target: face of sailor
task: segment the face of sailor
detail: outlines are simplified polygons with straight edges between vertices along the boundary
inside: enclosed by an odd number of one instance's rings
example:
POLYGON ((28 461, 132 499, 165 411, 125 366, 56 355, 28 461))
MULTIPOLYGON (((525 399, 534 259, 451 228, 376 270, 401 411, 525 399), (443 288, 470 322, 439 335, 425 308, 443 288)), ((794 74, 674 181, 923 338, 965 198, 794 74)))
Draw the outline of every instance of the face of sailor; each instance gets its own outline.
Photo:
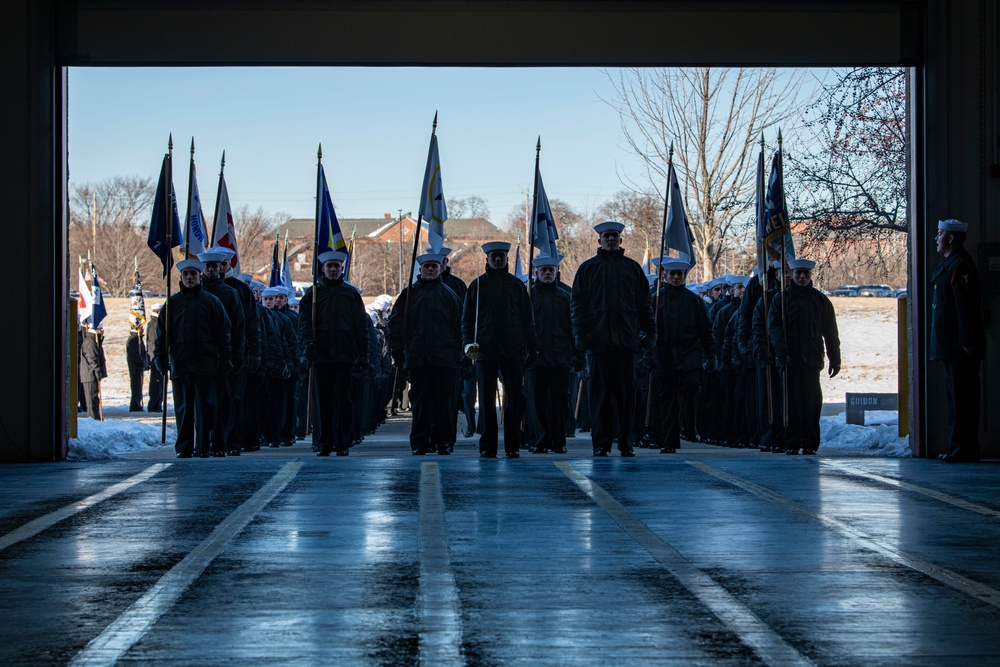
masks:
POLYGON ((323 275, 329 280, 336 280, 341 277, 343 270, 343 262, 339 260, 331 260, 324 263, 323 268, 323 275))
POLYGON ((721 297, 723 293, 723 288, 721 285, 717 285, 709 291, 709 295, 712 301, 718 301, 721 297))
POLYGON ((672 286, 677 287, 683 286, 685 281, 685 272, 680 270, 663 271, 666 275, 666 282, 672 286))
POLYGON ((275 302, 275 308, 280 308, 284 307, 287 303, 287 296, 283 294, 274 296, 275 302))
POLYGON ((212 280, 218 279, 221 274, 221 263, 217 262, 205 262, 205 268, 204 275, 208 278, 212 280))
POLYGON ((954 236, 952 233, 942 230, 938 230, 935 238, 936 242, 936 249, 938 253, 947 257, 951 253, 954 236))
POLYGON ((794 269, 792 272, 792 280, 794 284, 800 287, 807 287, 811 281, 811 270, 807 269, 794 269))
POLYGON ((507 267, 508 263, 508 252, 500 250, 494 250, 487 254, 487 262, 489 267, 496 270, 499 270, 507 267))
POLYGON ((262 296, 262 303, 265 308, 272 309, 275 307, 275 296, 262 296))
POLYGON ((742 299, 745 289, 744 285, 740 284, 737 284, 732 286, 731 290, 733 298, 738 299, 742 299))
POLYGON ((420 264, 420 276, 422 280, 429 281, 436 279, 439 275, 441 270, 441 264, 432 261, 428 261, 420 264))
POLYGON ((253 294, 254 298, 257 303, 262 303, 262 295, 261 291, 253 290, 253 294))
POLYGON ((610 251, 617 251, 621 246, 621 234, 616 231, 606 231, 601 233, 600 238, 600 246, 603 250, 610 251))
POLYGON ((181 284, 187 288, 192 288, 200 283, 201 274, 196 268, 187 268, 182 270, 180 276, 181 284))
POLYGON ((220 274, 224 276, 231 268, 229 259, 224 259, 220 264, 220 274))
POLYGON ((294 304, 289 306, 289 309, 293 312, 299 312, 299 306, 298 304, 294 304))
POLYGON ((535 269, 535 274, 538 281, 544 284, 550 284, 555 282, 557 273, 556 267, 552 266, 543 266, 535 269))

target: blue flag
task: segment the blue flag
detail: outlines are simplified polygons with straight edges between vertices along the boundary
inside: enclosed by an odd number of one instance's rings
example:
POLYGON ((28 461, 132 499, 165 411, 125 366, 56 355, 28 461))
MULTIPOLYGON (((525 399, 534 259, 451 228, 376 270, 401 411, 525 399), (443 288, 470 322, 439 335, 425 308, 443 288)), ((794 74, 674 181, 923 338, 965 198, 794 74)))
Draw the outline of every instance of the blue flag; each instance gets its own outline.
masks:
POLYGON ((278 251, 279 242, 277 234, 276 235, 275 243, 273 248, 269 283, 268 287, 277 287, 282 286, 281 274, 282 272, 278 251))
POLYGON ((428 226, 428 243, 435 253, 439 252, 444 242, 444 230, 443 225, 448 216, 441 176, 440 160, 436 135, 432 134, 422 188, 419 214, 428 226))
POLYGON ((289 289, 294 289, 293 285, 291 269, 288 260, 288 233, 286 229, 285 245, 283 251, 283 258, 281 270, 281 285, 289 289))
POLYGON ((315 255, 316 260, 314 272, 320 271, 318 257, 324 253, 333 250, 347 252, 347 247, 334 208, 322 165, 318 165, 318 174, 317 195, 319 199, 315 255))
POLYGON ((765 284, 765 277, 768 264, 768 258, 766 250, 767 225, 764 212, 765 205, 764 149, 762 140, 761 149, 758 156, 758 162, 756 178, 756 205, 755 209, 756 225, 756 242, 758 275, 762 285, 765 284))
POLYGON ((92 330, 98 329, 107 314, 106 306, 104 306, 102 293, 99 282, 97 271, 95 266, 91 263, 92 283, 92 310, 89 320, 92 330))
POLYGON ((686 214, 681 191, 675 170, 671 161, 668 172, 669 197, 663 254, 669 249, 677 250, 677 258, 690 263, 696 262, 693 247, 693 236, 686 214))
POLYGON ((536 203, 534 217, 534 236, 531 245, 539 250, 539 257, 554 257, 558 256, 556 241, 559 237, 556 229, 554 217, 543 185, 541 176, 539 171, 536 187, 536 203))
POLYGON ((518 244, 516 248, 514 262, 514 276, 522 282, 527 282, 528 277, 523 268, 520 253, 520 245, 518 244))
POLYGON ((163 275, 165 278, 172 263, 171 249, 180 245, 183 240, 180 224, 175 191, 172 184, 172 180, 168 176, 171 158, 169 154, 164 156, 155 196, 147 243, 148 247, 159 257, 164 267, 163 275), (168 244, 168 229, 170 238, 168 244))

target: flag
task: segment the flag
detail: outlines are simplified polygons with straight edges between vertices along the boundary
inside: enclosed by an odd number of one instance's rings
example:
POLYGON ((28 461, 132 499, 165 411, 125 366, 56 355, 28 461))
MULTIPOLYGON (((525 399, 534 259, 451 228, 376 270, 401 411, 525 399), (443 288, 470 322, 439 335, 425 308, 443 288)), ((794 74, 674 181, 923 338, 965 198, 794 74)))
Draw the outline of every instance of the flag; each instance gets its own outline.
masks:
POLYGON ((104 304, 96 268, 92 263, 91 267, 92 277, 92 308, 89 319, 92 331, 98 329, 108 313, 104 304))
POLYGON ((763 237, 764 241, 763 245, 770 259, 787 261, 795 258, 794 250, 783 187, 782 161, 780 149, 774 153, 764 204, 763 218, 764 222, 763 237))
POLYGON ((90 288, 84 276, 82 267, 80 267, 78 273, 78 319, 81 324, 90 318, 92 311, 92 301, 93 299, 90 288))
POLYGON ((239 255, 233 214, 227 188, 222 174, 220 174, 219 186, 214 221, 213 247, 225 247, 236 253, 229 262, 236 276, 240 274, 240 268, 239 255))
POLYGON ((293 285, 291 269, 288 260, 288 233, 286 229, 286 235, 283 253, 283 259, 281 267, 281 286, 285 287, 289 289, 294 289, 293 285))
POLYGON ((183 240, 180 225, 175 191, 168 175, 171 159, 169 154, 164 156, 155 196, 147 242, 148 247, 159 257, 164 267, 163 276, 166 277, 170 266, 172 265, 171 248, 179 246, 183 240), (170 239, 168 244, 168 224, 170 233, 170 239))
POLYGON ((190 162, 187 234, 184 248, 188 259, 206 251, 207 235, 197 180, 195 163, 192 157, 190 162))
POLYGON ((443 224, 448 217, 441 176, 441 168, 436 135, 432 134, 419 207, 419 216, 428 223, 428 245, 432 248, 434 253, 438 253, 444 244, 444 231, 443 224))
POLYGON ((317 275, 320 269, 318 258, 322 254, 333 250, 346 252, 347 248, 334 208, 322 165, 318 165, 318 172, 317 196, 319 200, 315 254, 316 264, 314 271, 317 275))
POLYGON ((345 282, 350 283, 350 272, 352 264, 354 245, 354 241, 353 237, 347 242, 347 249, 348 257, 344 267, 343 273, 345 282))
POLYGON ((281 276, 282 272, 281 265, 279 259, 279 241, 277 233, 276 236, 275 243, 273 248, 269 283, 268 287, 275 287, 282 286, 281 276))
POLYGON ((144 301, 144 295, 142 290, 140 274, 138 268, 135 269, 133 285, 129 293, 130 303, 129 315, 128 318, 130 327, 130 331, 141 333, 146 321, 146 317, 144 301))
POLYGON ((766 219, 764 214, 765 202, 764 149, 762 140, 761 149, 759 153, 756 178, 756 205, 755 209, 756 223, 756 243, 758 275, 762 285, 765 284, 765 279, 768 261, 767 253, 765 249, 765 239, 767 235, 766 226, 766 219))
POLYGON ((648 238, 647 241, 647 246, 644 253, 641 263, 641 267, 643 270, 644 274, 648 275, 651 273, 650 268, 650 254, 648 244, 648 238))
POLYGON ((693 237, 684 207, 683 199, 674 167, 671 161, 668 171, 668 179, 669 197, 667 213, 667 220, 662 254, 666 254, 666 250, 671 248, 677 251, 679 259, 693 264, 695 260, 693 245, 693 237))
POLYGON ((527 281, 527 277, 523 269, 520 254, 520 245, 518 244, 516 248, 514 262, 514 276, 523 282, 527 281))
POLYGON ((536 203, 534 215, 534 238, 531 246, 539 250, 539 257, 557 257, 556 241, 559 237, 556 229, 554 217, 545 192, 541 176, 539 171, 537 178, 536 191, 536 203))

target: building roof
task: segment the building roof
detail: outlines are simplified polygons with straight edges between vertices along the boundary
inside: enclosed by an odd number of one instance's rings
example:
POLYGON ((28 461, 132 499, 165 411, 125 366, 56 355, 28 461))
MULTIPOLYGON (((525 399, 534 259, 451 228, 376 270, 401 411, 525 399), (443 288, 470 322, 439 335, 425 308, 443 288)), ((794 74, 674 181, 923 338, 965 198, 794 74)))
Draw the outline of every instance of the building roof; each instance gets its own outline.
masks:
MULTIPOLYGON (((446 239, 458 242, 465 240, 476 241, 497 238, 505 238, 506 234, 487 220, 482 218, 458 218, 447 220, 444 226, 446 239)), ((398 224, 397 218, 339 219, 340 226, 346 241, 356 227, 357 238, 377 237, 386 233, 398 224)), ((291 239, 309 239, 315 232, 315 222, 313 218, 291 218, 277 229, 282 238, 287 230, 291 239)), ((408 226, 416 222, 404 215, 404 220, 408 226)))

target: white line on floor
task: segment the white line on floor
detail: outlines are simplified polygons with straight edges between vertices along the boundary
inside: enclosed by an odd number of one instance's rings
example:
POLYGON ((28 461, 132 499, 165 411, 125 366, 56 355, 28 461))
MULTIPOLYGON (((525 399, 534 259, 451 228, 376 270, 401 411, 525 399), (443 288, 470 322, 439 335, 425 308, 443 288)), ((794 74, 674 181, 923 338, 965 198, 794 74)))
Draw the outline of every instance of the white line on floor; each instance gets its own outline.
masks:
POLYGON ((841 520, 814 511, 804 505, 779 495, 771 490, 717 469, 699 461, 689 461, 687 463, 707 473, 788 510, 815 520, 840 533, 862 547, 880 554, 904 566, 925 574, 944 584, 993 606, 1000 607, 1000 592, 948 569, 934 564, 899 549, 894 546, 869 535, 841 520))
POLYGON ((219 524, 210 535, 164 575, 140 598, 127 609, 97 637, 75 656, 69 665, 78 666, 112 665, 143 637, 162 615, 168 611, 211 562, 225 547, 295 476, 303 464, 299 462, 289 462, 272 479, 219 524))
POLYGON ((553 463, 562 471, 586 494, 612 517, 615 522, 631 537, 642 546, 723 623, 732 631, 767 664, 772 666, 815 665, 812 661, 786 642, 763 621, 708 575, 696 567, 597 484, 573 468, 568 462, 561 461, 553 463))
POLYGON ((172 465, 173 464, 155 464, 135 475, 113 485, 102 491, 70 504, 50 513, 37 518, 10 532, 0 537, 0 551, 5 549, 19 542, 30 538, 63 520, 81 512, 138 484, 147 480, 172 465))
POLYGON ((462 633, 460 603, 449 557, 447 533, 438 464, 433 462, 421 462, 419 540, 420 568, 420 583, 418 606, 421 626, 419 660, 421 665, 464 665, 465 661, 461 649, 462 633))

